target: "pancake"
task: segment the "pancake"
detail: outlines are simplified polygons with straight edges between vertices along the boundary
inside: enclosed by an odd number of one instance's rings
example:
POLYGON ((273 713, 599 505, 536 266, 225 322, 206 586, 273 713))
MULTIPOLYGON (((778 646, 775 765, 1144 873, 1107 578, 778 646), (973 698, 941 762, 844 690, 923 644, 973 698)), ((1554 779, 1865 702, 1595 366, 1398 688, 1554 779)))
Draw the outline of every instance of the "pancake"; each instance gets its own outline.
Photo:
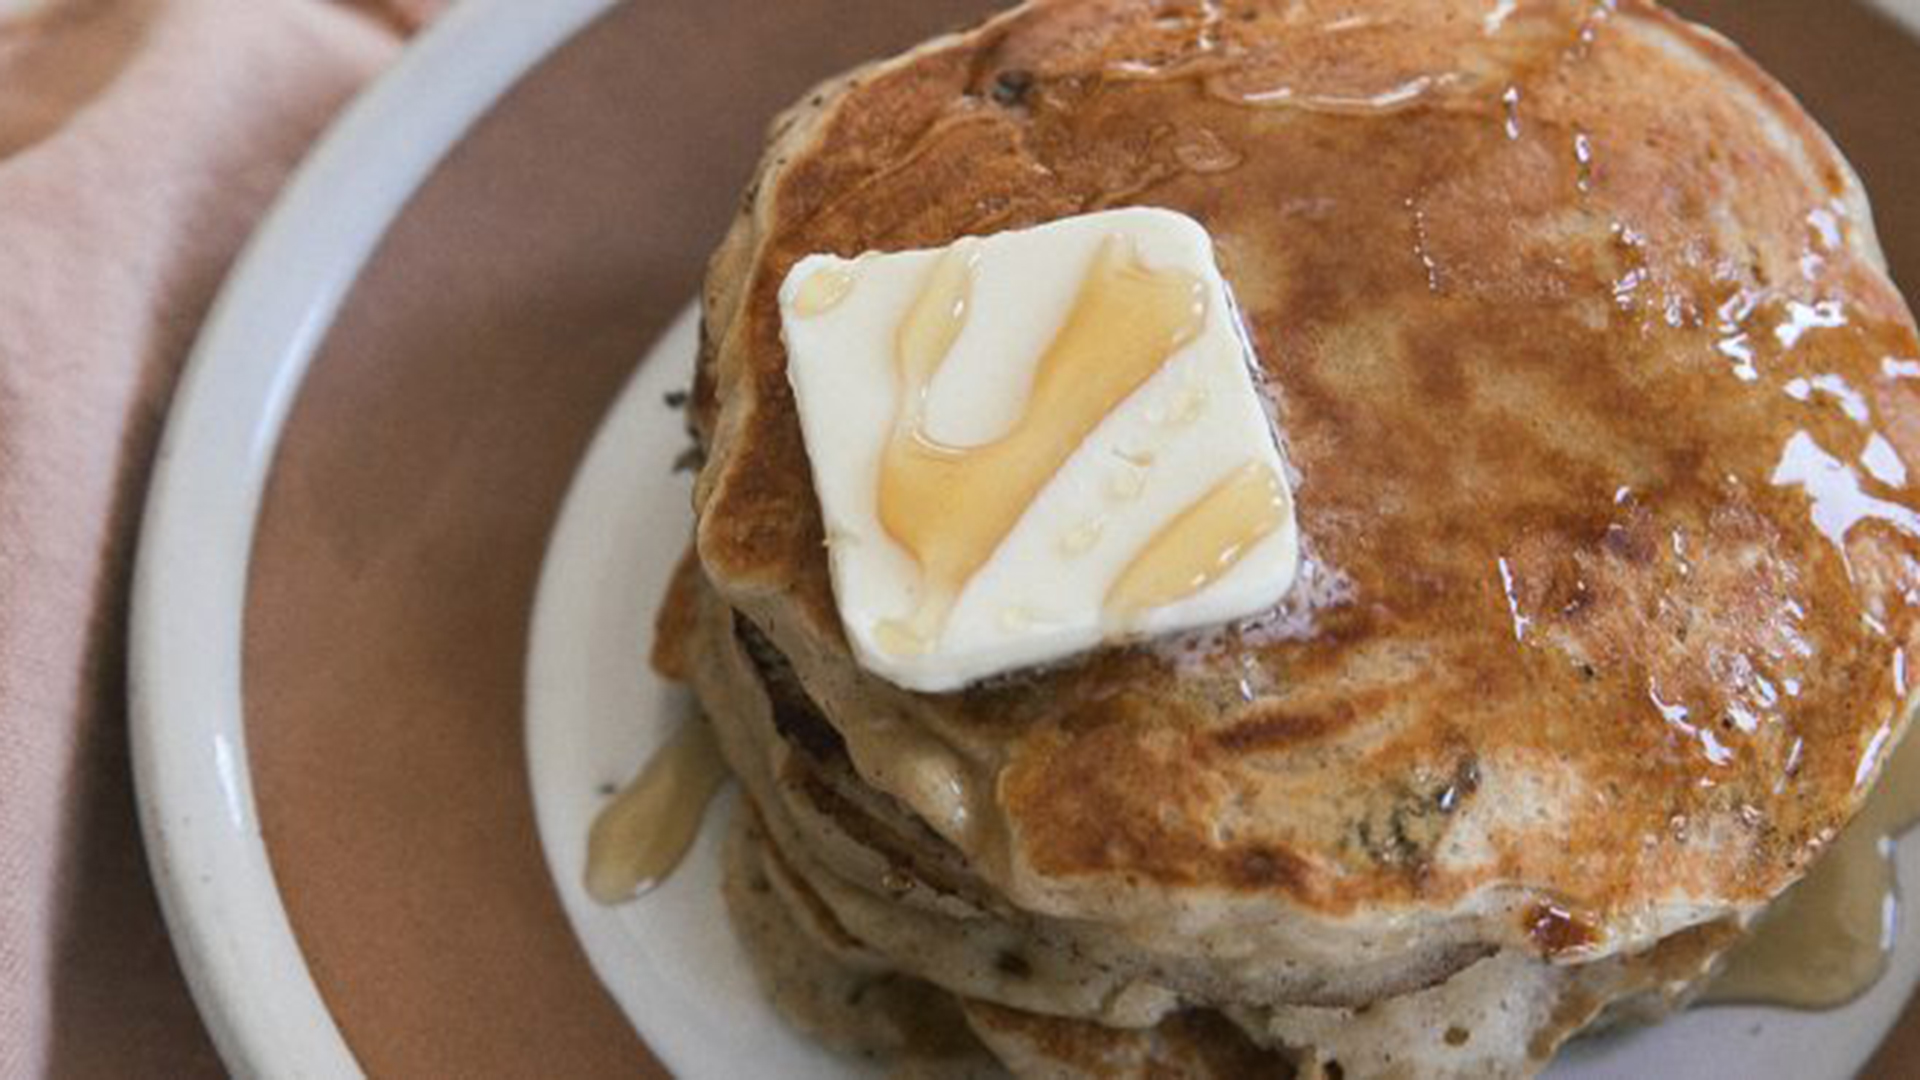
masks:
POLYGON ((770 997, 797 1026, 842 1049, 883 1057, 909 1073, 979 1067, 958 1050, 930 1056, 928 1047, 965 1047, 952 1035, 952 1010, 926 998, 932 985, 951 992, 979 1039, 1018 1076, 1257 1076, 1338 1075, 1530 1076, 1564 1040, 1598 1022, 1656 1019, 1692 998, 1738 930, 1723 922, 1680 933, 1645 952, 1582 965, 1555 965, 1518 951, 1472 957, 1436 976, 1431 970, 1396 988, 1376 981, 1373 994, 1348 1006, 1276 1005, 1227 1005, 1248 990, 1190 983, 1177 993, 1153 979, 1180 980, 1071 927, 1046 927, 971 898, 976 887, 954 885, 954 869, 913 841, 915 822, 885 809, 885 798, 847 784, 843 751, 808 728, 826 723, 741 639, 721 648, 704 636, 711 629, 737 635, 729 612, 707 595, 692 625, 693 683, 719 709, 710 716, 748 795, 729 836, 729 908, 770 997))
MULTIPOLYGON (((1500 1005, 1492 970, 1583 1004, 1520 1024, 1491 1057, 1520 1072, 1615 1001, 1681 1002, 1728 937, 1796 878, 1857 809, 1907 722, 1905 671, 1920 591, 1920 512, 1904 463, 1920 452, 1920 348, 1908 308, 1887 278, 1864 193, 1844 159, 1789 95, 1725 41, 1642 0, 1039 1, 825 84, 775 123, 768 154, 708 275, 691 421, 705 459, 695 488, 697 577, 668 611, 712 607, 678 653, 763 811, 772 848, 873 962, 977 1001, 975 1029, 999 1007, 1132 1038, 1196 1007, 1217 1011, 1249 1038, 1306 1055, 1362 1037, 1372 1016, 1474 1016, 1500 1005), (1089 655, 942 695, 910 694, 857 667, 841 633, 782 347, 776 289, 799 257, 924 247, 1116 205, 1164 205, 1203 222, 1238 301, 1292 466, 1304 562, 1292 593, 1274 610, 1227 627, 1089 655), (1692 941, 1684 976, 1626 979, 1677 945, 1692 941), (990 957, 1011 947, 1039 978, 996 979, 990 957), (781 724, 774 683, 804 705, 781 724), (743 636, 775 664, 741 666, 743 636)), ((990 1047, 1016 1057, 1033 1038, 981 1032, 990 1047)), ((1447 1075, 1440 1050, 1414 1072, 1447 1075)))
POLYGON ((708 589, 696 590, 691 632, 692 678, 729 763, 755 802, 759 818, 791 880, 806 882, 807 906, 820 908, 862 945, 868 962, 889 966, 979 999, 1028 1010, 1132 1028, 1159 1023, 1187 1001, 1223 1003, 1249 1000, 1352 1007, 1432 985, 1486 955, 1486 949, 1439 949, 1380 964, 1317 968, 1285 963, 1238 965, 1156 950, 1116 936, 1100 924, 1051 918, 1011 906, 968 866, 958 852, 896 800, 865 785, 853 771, 842 743, 774 654, 708 589))
POLYGON ((893 974, 861 956, 846 934, 813 908, 792 904, 782 895, 783 875, 776 857, 772 856, 750 806, 733 818, 723 853, 723 895, 742 944, 766 993, 788 1020, 828 1046, 856 1055, 881 1058, 923 1077, 999 1076, 994 1060, 975 1039, 954 999, 926 983, 893 974))
POLYGON ((1067 1021, 945 995, 929 984, 873 973, 846 959, 832 942, 838 931, 806 917, 782 899, 780 867, 750 807, 733 818, 726 845, 723 886, 730 911, 758 977, 785 1014, 802 1029, 845 1052, 887 1060, 894 1080, 988 1080, 1013 1073, 1062 1080, 1097 1077, 1166 1080, 1234 1080, 1256 1076, 1281 1080, 1293 1074, 1292 1064, 1279 1054, 1261 1049, 1217 1013, 1184 1013, 1154 1028, 1122 1033, 1082 1021, 1067 1021), (992 1055, 973 1035, 992 1044, 992 1055))
POLYGON ((709 458, 697 485, 699 560, 716 587, 790 658, 869 782, 910 805, 1020 908, 1126 926, 1130 933, 1344 964, 1465 940, 1592 958, 1765 903, 1851 815, 1901 722, 1899 658, 1913 637, 1913 494, 1849 464, 1867 453, 1898 462, 1919 450, 1912 318, 1884 274, 1863 193, 1840 155, 1784 92, 1723 41, 1648 4, 1526 3, 1469 3, 1173 4, 1039 2, 826 86, 784 119, 752 196, 712 266, 694 416, 709 458), (785 376, 774 289, 799 255, 924 246, 1123 202, 1171 206, 1205 223, 1236 291, 1284 427, 1309 565, 1295 596, 1264 619, 1156 647, 1124 649, 944 696, 906 694, 854 666, 835 619, 816 508, 785 376))

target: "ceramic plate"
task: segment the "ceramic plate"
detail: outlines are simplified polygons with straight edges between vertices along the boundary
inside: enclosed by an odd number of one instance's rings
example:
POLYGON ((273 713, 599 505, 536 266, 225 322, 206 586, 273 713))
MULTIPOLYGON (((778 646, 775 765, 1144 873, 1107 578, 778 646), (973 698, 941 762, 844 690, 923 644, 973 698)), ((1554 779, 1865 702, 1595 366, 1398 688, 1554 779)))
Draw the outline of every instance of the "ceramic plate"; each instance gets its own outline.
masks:
MULTIPOLYGON (((768 117, 818 77, 979 15, 985 0, 792 0, 775 6, 746 0, 473 0, 446 19, 330 133, 263 227, 209 322, 178 398, 155 479, 137 575, 133 649, 136 769, 154 873, 194 992, 229 1064, 240 1075, 611 1076, 674 1070, 687 1078, 840 1073, 846 1065, 793 1038, 767 1013, 742 969, 715 894, 712 830, 676 878, 640 903, 610 911, 589 906, 577 887, 584 829, 607 784, 623 780, 687 705, 644 675, 648 613, 687 529, 685 482, 667 469, 683 438, 660 393, 684 380, 692 340, 681 312, 749 174, 768 117)), ((1695 0, 1682 6, 1725 28, 1798 90, 1867 174, 1886 244, 1908 289, 1920 288, 1920 141, 1908 108, 1920 95, 1920 47, 1852 0, 1695 0)), ((1570 1055, 1566 1075, 1843 1075, 1870 1052, 1899 1009, 1917 962, 1913 933, 1904 930, 1898 979, 1834 1014, 1714 1009, 1570 1055)), ((1902 1076, 1920 1071, 1920 1022, 1905 1022, 1867 1071, 1902 1076)))
MULTIPOLYGON (((575 478, 551 542, 535 608, 528 672, 527 734, 533 791, 542 839, 564 906, 603 983, 664 1062, 681 1077, 885 1075, 879 1068, 832 1057, 782 1026, 762 998, 718 907, 720 846, 732 798, 717 802, 685 863, 662 887, 627 905, 599 906, 583 888, 587 832, 597 811, 693 709, 687 696, 635 662, 652 647, 652 612, 685 545, 691 522, 687 477, 673 473, 673 460, 687 443, 662 397, 686 383, 698 339, 691 310, 671 328, 616 401, 575 478)), ((1748 1007, 1700 1007, 1652 1029, 1571 1046, 1548 1075, 1555 1080, 1629 1080, 1656 1075, 1824 1078, 1840 1080, 1857 1072, 1905 1006, 1920 975, 1920 919, 1901 923, 1890 974, 1862 998, 1841 1009, 1819 1013, 1748 1007)), ((1897 864, 1908 881, 1920 880, 1919 833, 1902 845, 1897 864)))

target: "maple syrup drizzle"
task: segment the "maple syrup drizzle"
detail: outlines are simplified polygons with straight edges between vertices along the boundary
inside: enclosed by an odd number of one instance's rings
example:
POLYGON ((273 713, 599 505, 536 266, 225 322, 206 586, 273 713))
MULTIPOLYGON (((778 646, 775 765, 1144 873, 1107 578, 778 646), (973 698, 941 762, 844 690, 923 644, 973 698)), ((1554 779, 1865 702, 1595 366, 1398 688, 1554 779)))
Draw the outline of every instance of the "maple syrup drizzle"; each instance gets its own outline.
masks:
POLYGON ((1247 551, 1282 525, 1288 515, 1290 498, 1284 481, 1265 463, 1254 461, 1242 465, 1161 527, 1133 558, 1111 586, 1104 604, 1108 617, 1125 625, 1147 612, 1195 594, 1231 570, 1247 551))
POLYGON ((1203 282, 1191 273, 1147 267, 1132 242, 1111 236, 1100 245, 1063 324, 1040 357, 1024 412, 1005 435, 981 446, 959 447, 940 443, 928 433, 925 420, 928 387, 967 322, 978 255, 976 245, 964 241, 940 255, 898 329, 895 342, 899 392, 894 427, 882 454, 877 505, 881 525, 918 563, 922 587, 911 615, 881 623, 875 633, 882 647, 905 656, 932 649, 960 592, 1023 516, 1044 487, 1102 421, 1200 333, 1208 316, 1203 282))
POLYGON ((707 721, 697 718, 685 723, 648 761, 638 776, 598 813, 590 830, 584 882, 588 892, 597 902, 611 906, 634 898, 664 880, 678 865, 696 837, 707 806, 729 773, 707 721))

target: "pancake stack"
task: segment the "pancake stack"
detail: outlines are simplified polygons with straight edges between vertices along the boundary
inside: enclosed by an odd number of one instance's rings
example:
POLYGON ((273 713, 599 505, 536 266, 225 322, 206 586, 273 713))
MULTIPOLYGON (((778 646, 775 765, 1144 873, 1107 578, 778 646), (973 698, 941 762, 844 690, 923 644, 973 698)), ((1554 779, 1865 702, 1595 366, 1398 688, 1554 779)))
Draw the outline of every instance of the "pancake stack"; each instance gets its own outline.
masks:
POLYGON ((659 666, 693 685, 746 792, 729 848, 728 905, 776 1003, 801 1028, 909 1069, 1007 1068, 1019 1076, 1503 1076, 1535 1073, 1570 1035, 1621 1019, 1652 1019, 1688 1001, 1722 953, 1852 817, 1904 729, 1920 587, 1920 509, 1904 463, 1920 461, 1920 348, 1907 307, 1887 279, 1863 192, 1844 159, 1788 95, 1728 43, 1645 2, 1041 0, 823 85, 775 123, 769 152, 707 277, 702 350, 689 414, 702 452, 694 549, 663 611, 659 666), (858 667, 839 629, 807 458, 787 381, 776 290, 805 254, 905 250, 1133 203, 1172 208, 1207 226, 1255 347, 1296 483, 1304 562, 1292 592, 1276 609, 1233 625, 1098 652, 942 695, 911 694, 858 667))

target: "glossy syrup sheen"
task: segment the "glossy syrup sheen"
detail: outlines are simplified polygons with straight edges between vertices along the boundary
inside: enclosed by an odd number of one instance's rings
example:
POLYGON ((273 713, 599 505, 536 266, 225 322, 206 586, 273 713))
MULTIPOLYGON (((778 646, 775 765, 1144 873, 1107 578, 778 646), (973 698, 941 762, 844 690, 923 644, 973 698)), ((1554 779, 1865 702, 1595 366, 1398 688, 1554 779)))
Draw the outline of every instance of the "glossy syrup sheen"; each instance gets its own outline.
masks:
POLYGON ((1826 850, 1805 879, 1796 884, 1762 915, 1751 936, 1734 949, 1706 996, 1707 1001, 1771 1003, 1812 1009, 1837 1007, 1873 986, 1887 969, 1900 914, 1900 888, 1893 867, 1893 841, 1920 821, 1920 738, 1909 734, 1888 762, 1867 804, 1826 850))
POLYGON ((856 273, 851 267, 829 266, 815 271, 802 281, 792 301, 792 309, 797 316, 803 318, 817 317, 835 308, 851 293, 856 281, 856 273))
POLYGON ((1104 600, 1108 616, 1124 624, 1147 612, 1197 593, 1232 569, 1247 551, 1283 525, 1289 506, 1285 481, 1263 462, 1250 462, 1238 468, 1169 521, 1142 548, 1117 577, 1104 600))
MULTIPOLYGON (((1709 1000, 1748 1000, 1821 1008, 1845 1001, 1870 987, 1886 969, 1897 920, 1911 917, 1900 896, 1917 883, 1895 881, 1890 840, 1920 823, 1920 739, 1908 732, 1867 804, 1810 874, 1771 908, 1749 941, 1733 954, 1709 1000)), ((1920 79, 1909 73, 1901 86, 1879 81, 1867 92, 1856 77, 1863 64, 1896 72, 1920 72, 1920 49, 1906 33, 1889 33, 1882 17, 1855 3, 1830 5, 1811 20, 1792 5, 1756 5, 1747 0, 1683 0, 1674 6, 1723 30, 1779 73, 1818 117, 1836 122, 1834 130, 1869 184, 1881 237, 1897 280, 1910 287, 1920 280, 1920 176, 1904 166, 1913 149, 1910 141, 1875 135, 1902 122, 1920 79), (1826 57, 1847 57, 1847 63, 1826 62, 1826 57)))
POLYGON ((698 832, 707 805, 729 774, 707 722, 696 718, 684 724, 647 762, 638 775, 599 812, 590 830, 584 881, 588 892, 597 902, 610 905, 627 901, 659 884, 678 866, 698 832))
POLYGON ((778 580, 792 608, 765 613, 833 638, 833 608, 796 425, 784 398, 775 290, 802 254, 921 248, 1111 205, 1146 202, 1190 213, 1213 234, 1288 440, 1304 552, 1301 591, 1270 618, 1149 649, 1111 650, 1035 677, 888 707, 989 747, 1002 767, 993 796, 1024 866, 1052 881, 1274 893, 1301 909, 1344 916, 1392 911, 1412 934, 1490 885, 1550 904, 1572 931, 1536 940, 1518 916, 1508 931, 1546 952, 1595 948, 1677 895, 1763 900, 1791 883, 1857 808, 1904 698, 1920 578, 1920 351, 1906 307, 1869 256, 1868 226, 1843 167, 1787 95, 1729 49, 1639 2, 1486 4, 1438 1, 1367 4, 1373 24, 1334 27, 1352 12, 1316 2, 1185 4, 1089 28, 1070 5, 1040 5, 854 89, 821 138, 781 176, 738 343, 751 392, 709 383, 707 401, 742 407, 703 511, 703 555, 716 579, 778 580))
POLYGON ((1100 245, 1060 329, 1038 360, 1030 396, 1016 424, 1002 438, 974 448, 940 444, 925 429, 926 392, 968 317, 977 258, 973 244, 961 243, 939 256, 900 325, 895 346, 899 392, 895 425, 882 454, 877 496, 880 524, 916 559, 921 575, 921 594, 911 617, 881 627, 882 646, 904 653, 930 648, 961 591, 1025 514, 1044 486, 1104 419, 1200 333, 1208 316, 1202 280, 1183 271, 1148 268, 1129 241, 1111 236, 1100 245))

